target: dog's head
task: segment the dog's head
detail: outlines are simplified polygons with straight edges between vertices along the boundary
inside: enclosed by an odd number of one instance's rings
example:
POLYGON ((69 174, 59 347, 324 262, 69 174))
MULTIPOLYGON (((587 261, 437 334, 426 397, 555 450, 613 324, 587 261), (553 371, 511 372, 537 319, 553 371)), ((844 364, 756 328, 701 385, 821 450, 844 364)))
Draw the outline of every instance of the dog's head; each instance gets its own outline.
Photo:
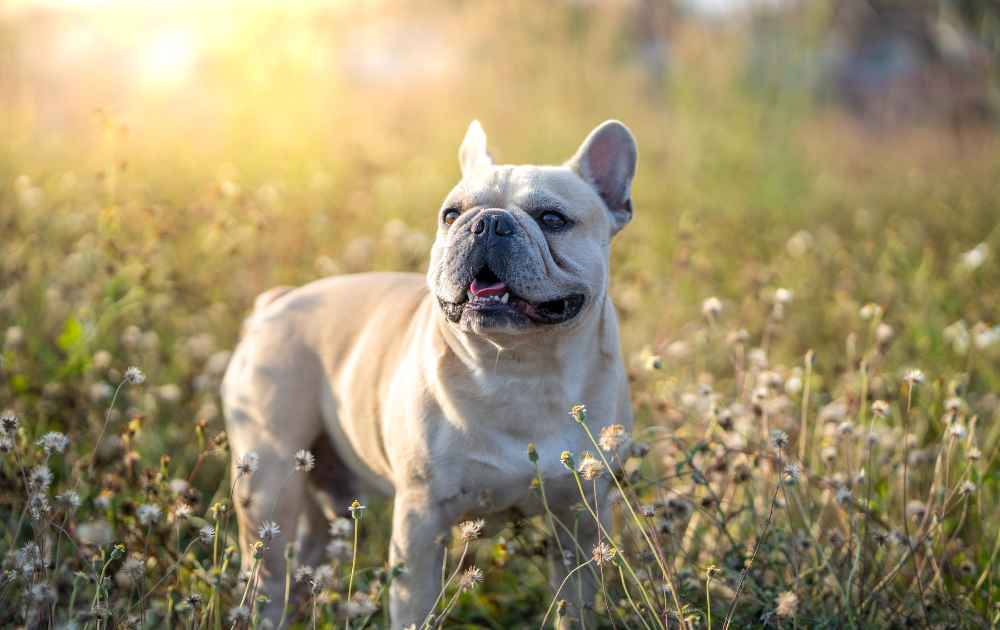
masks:
POLYGON ((561 166, 523 166, 495 165, 487 151, 485 132, 477 121, 471 124, 459 151, 462 179, 447 197, 439 212, 437 236, 432 251, 427 279, 445 317, 464 331, 480 334, 522 334, 570 327, 603 301, 607 292, 609 241, 632 217, 630 190, 637 163, 636 142, 627 128, 619 121, 607 121, 592 131, 571 159, 561 166))

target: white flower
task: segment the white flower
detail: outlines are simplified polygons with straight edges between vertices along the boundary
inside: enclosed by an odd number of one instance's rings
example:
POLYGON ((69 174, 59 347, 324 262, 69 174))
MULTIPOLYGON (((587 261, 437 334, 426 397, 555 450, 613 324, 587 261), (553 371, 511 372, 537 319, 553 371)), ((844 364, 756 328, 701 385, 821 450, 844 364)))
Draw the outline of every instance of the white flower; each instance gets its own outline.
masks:
POLYGON ((774 302, 781 304, 786 304, 792 301, 794 294, 790 289, 784 288, 779 288, 775 290, 774 297, 774 302))
POLYGON ((785 483, 789 485, 796 485, 801 480, 802 472, 801 466, 795 462, 785 465, 783 472, 785 483))
POLYGON ((257 471, 259 467, 259 457, 255 451, 248 451, 242 455, 236 463, 236 467, 239 477, 251 475, 257 471))
POLYGON ((965 426, 960 422, 954 422, 951 426, 949 430, 949 435, 957 440, 964 439, 967 433, 965 426))
POLYGON ((53 481, 53 475, 50 469, 44 465, 38 465, 33 467, 29 474, 28 481, 29 487, 34 490, 43 492, 47 490, 53 481))
POLYGON ((842 505, 846 505, 849 504, 852 497, 852 492, 845 486, 841 486, 836 493, 836 501, 842 505))
POLYGON ((600 433, 599 444, 602 450, 610 452, 616 451, 627 441, 629 437, 623 425, 619 424, 613 424, 603 428, 600 433))
POLYGON ((50 511, 50 504, 46 495, 40 492, 34 492, 29 496, 28 505, 28 509, 33 520, 41 520, 42 517, 50 511))
POLYGON ((136 509, 136 514, 140 523, 147 526, 155 523, 159 521, 162 515, 162 510, 158 505, 152 504, 142 504, 136 509))
POLYGON ((73 490, 68 490, 60 494, 56 495, 56 499, 70 510, 75 510, 81 506, 81 499, 78 493, 73 490))
POLYGON ((970 270, 974 270, 980 267, 985 261, 989 255, 990 251, 989 247, 985 242, 977 245, 969 251, 964 252, 961 256, 961 264, 966 268, 970 270))
POLYGON ((136 385, 143 384, 146 378, 141 369, 135 366, 131 366, 125 371, 124 378, 125 382, 136 385))
POLYGON ((789 441, 788 435, 783 431, 777 429, 771 430, 770 440, 773 448, 780 450, 788 447, 789 441))
POLYGON ((358 500, 354 500, 348 508, 354 520, 359 520, 362 518, 365 511, 367 507, 361 504, 358 500))
POLYGON ((309 450, 301 449, 295 455, 295 470, 306 472, 311 471, 315 466, 315 457, 309 450))
POLYGON ((722 307, 722 302, 717 297, 713 296, 704 300, 702 304, 702 311, 703 315, 709 318, 715 318, 721 313, 722 307))
POLYGON ((342 538, 351 535, 353 528, 353 524, 351 520, 344 517, 337 517, 332 521, 330 522, 329 531, 332 538, 342 538))
POLYGON ((259 536, 264 542, 269 542, 271 541, 280 534, 280 527, 275 521, 265 521, 258 530, 259 536))
POLYGON ((200 541, 204 544, 210 544, 213 542, 215 535, 215 529, 211 526, 207 525, 200 528, 198 532, 198 537, 200 541))
POLYGON ((461 590, 470 590, 483 581, 483 572, 478 567, 472 566, 464 572, 460 579, 459 586, 461 590))
POLYGON ((581 476, 586 480, 592 480, 600 476, 605 469, 604 463, 593 456, 591 452, 584 452, 578 470, 581 476))
POLYGON ((887 417, 890 412, 890 407, 889 403, 883 400, 875 400, 871 405, 871 410, 874 415, 880 417, 887 417))
POLYGON ((602 541, 592 549, 592 560, 599 566, 611 561, 615 556, 617 552, 615 548, 608 545, 602 541))
POLYGON ((11 413, 5 413, 0 416, 0 431, 7 434, 12 435, 17 432, 20 422, 18 417, 11 413))
POLYGON ((250 620, 250 610, 245 606, 237 606, 229 609, 227 616, 230 622, 234 624, 244 623, 250 620))
POLYGON ((479 537, 486 522, 482 519, 478 519, 473 521, 465 521, 459 525, 459 529, 462 540, 467 542, 475 539, 479 537))
POLYGON ((67 436, 60 432, 48 432, 36 441, 36 445, 42 447, 46 454, 50 454, 54 451, 62 454, 69 445, 69 440, 67 436))
POLYGON ((912 368, 906 371, 903 378, 905 382, 906 382, 911 386, 922 384, 925 380, 925 374, 919 369, 912 368))
POLYGON ((326 555, 332 560, 345 560, 351 557, 353 547, 349 542, 338 538, 330 541, 326 548, 326 555))

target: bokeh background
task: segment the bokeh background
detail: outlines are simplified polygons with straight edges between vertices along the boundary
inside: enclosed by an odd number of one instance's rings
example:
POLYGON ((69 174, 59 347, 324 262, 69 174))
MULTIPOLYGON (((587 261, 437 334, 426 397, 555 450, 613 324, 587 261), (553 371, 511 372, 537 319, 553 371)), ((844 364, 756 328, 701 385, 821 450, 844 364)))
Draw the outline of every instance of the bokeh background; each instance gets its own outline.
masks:
MULTIPOLYGON (((458 179, 457 149, 469 120, 482 120, 495 158, 506 163, 558 163, 570 156, 591 128, 609 117, 623 120, 639 139, 640 161, 634 188, 635 221, 614 242, 612 291, 619 308, 627 359, 644 385, 638 410, 643 423, 684 419, 682 394, 709 380, 701 302, 718 295, 726 330, 766 331, 762 342, 776 362, 792 367, 811 348, 825 380, 816 384, 820 403, 831 400, 874 333, 891 365, 919 365, 969 396, 987 444, 998 444, 1000 249, 1000 93, 1000 7, 986 0, 696 1, 609 0, 235 3, 167 2, 8 2, 0 4, 0 364, 0 404, 47 428, 97 433, 112 389, 127 365, 139 365, 149 376, 146 388, 127 393, 127 417, 143 417, 144 434, 130 445, 148 463, 167 453, 188 470, 198 455, 190 436, 196 420, 221 430, 216 386, 255 294, 277 284, 301 284, 328 274, 376 269, 423 271, 440 202, 458 179), (869 332, 858 311, 866 302, 882 305, 886 327, 869 332), (774 327, 775 290, 781 286, 795 295, 774 327), (652 361, 663 367, 652 383, 638 372, 652 361)), ((210 496, 226 464, 207 460, 196 483, 210 496)), ((930 416, 922 434, 932 440, 944 430, 930 416)), ((984 483, 996 487, 996 466, 990 464, 984 483)))

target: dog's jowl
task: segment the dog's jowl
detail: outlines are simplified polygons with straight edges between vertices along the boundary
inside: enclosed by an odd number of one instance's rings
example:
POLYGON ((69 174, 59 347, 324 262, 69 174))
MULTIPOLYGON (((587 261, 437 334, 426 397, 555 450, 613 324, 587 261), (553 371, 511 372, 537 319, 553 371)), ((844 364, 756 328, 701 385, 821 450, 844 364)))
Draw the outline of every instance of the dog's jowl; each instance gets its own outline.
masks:
MULTIPOLYGON (((392 628, 422 624, 440 590, 441 544, 453 525, 467 518, 501 519, 509 509, 532 515, 544 510, 530 483, 535 471, 525 456, 528 443, 536 444, 550 506, 563 523, 575 523, 578 491, 558 457, 563 450, 581 454, 591 443, 566 414, 574 404, 586 404, 595 427, 615 423, 631 428, 628 382, 620 354, 616 314, 608 293, 609 249, 613 236, 633 218, 630 190, 637 162, 636 143, 625 125, 610 120, 592 131, 572 158, 561 166, 494 165, 480 124, 471 124, 459 152, 462 178, 438 209, 428 209, 426 219, 438 227, 427 274, 375 273, 330 277, 296 289, 278 288, 259 296, 227 373, 222 390, 234 463, 243 452, 257 452, 259 468, 237 486, 241 548, 249 566, 262 523, 273 520, 299 547, 297 563, 310 566, 323 562, 331 509, 341 514, 358 493, 379 491, 393 496, 390 564, 405 563, 405 572, 392 583, 390 598, 392 628), (316 468, 306 475, 288 475, 288 463, 301 448, 318 453, 316 468)), ((272 598, 265 613, 276 621, 282 609, 286 546, 275 541, 262 552, 263 591, 272 598)), ((574 618, 585 613, 595 587, 584 570, 564 589, 574 618)), ((577 540, 586 554, 594 545, 596 524, 589 518, 579 518, 577 540)), ((568 569, 552 544, 551 581, 560 585, 568 569)), ((578 548, 568 537, 560 545, 567 550, 578 548)), ((606 480, 596 493, 605 502, 606 480)))

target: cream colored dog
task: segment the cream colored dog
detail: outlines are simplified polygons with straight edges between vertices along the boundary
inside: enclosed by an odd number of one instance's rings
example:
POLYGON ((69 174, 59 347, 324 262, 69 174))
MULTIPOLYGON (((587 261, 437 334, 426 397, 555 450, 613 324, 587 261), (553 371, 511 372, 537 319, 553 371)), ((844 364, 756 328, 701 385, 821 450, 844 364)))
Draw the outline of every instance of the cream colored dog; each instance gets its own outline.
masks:
MULTIPOLYGON (((296 289, 276 288, 260 296, 224 379, 222 390, 233 460, 250 450, 259 454, 260 470, 239 485, 237 506, 243 559, 248 566, 261 522, 275 520, 289 540, 298 536, 299 564, 321 563, 329 527, 314 490, 332 492, 342 512, 363 483, 394 496, 389 564, 405 563, 406 572, 391 585, 392 628, 422 624, 441 587, 442 542, 452 526, 467 518, 504 519, 504 513, 539 514, 544 508, 531 483, 534 472, 525 452, 529 443, 536 444, 550 507, 564 524, 577 522, 579 547, 561 531, 560 547, 577 551, 577 560, 552 553, 552 582, 557 586, 581 555, 588 556, 597 539, 594 519, 570 508, 581 500, 572 477, 560 461, 561 450, 578 454, 594 447, 567 414, 573 404, 585 403, 597 429, 616 422, 632 429, 628 382, 620 354, 616 313, 608 293, 610 240, 632 218, 630 187, 637 163, 636 143, 624 124, 609 120, 595 129, 565 166, 495 166, 487 151, 485 134, 477 121, 471 124, 459 151, 462 177, 437 214, 437 235, 426 277, 404 273, 374 273, 327 278, 296 289), (290 474, 293 456, 301 448, 320 454, 312 475, 290 474)), ((274 540, 263 554, 264 591, 273 599, 265 613, 273 618, 280 612, 285 571, 284 545, 274 540)), ((582 588, 585 607, 594 595, 592 579, 580 570, 582 584, 568 584, 561 597, 572 599, 582 588)), ((606 496, 606 476, 597 493, 606 496)))

